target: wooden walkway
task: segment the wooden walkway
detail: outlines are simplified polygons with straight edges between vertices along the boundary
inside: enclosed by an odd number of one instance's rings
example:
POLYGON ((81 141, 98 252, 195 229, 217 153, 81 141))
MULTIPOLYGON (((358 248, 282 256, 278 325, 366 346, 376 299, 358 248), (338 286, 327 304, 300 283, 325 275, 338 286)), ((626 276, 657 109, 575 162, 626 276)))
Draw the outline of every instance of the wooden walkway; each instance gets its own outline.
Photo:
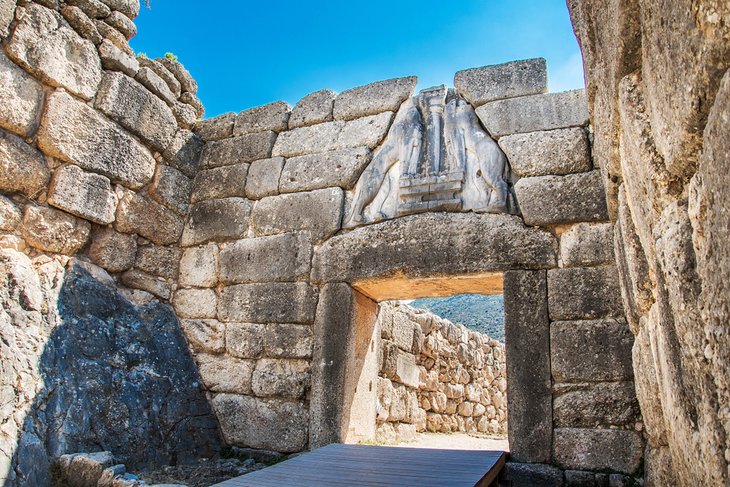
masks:
POLYGON ((504 465, 506 453, 498 451, 448 450, 332 444, 264 469, 244 475, 216 485, 215 487, 283 487, 287 486, 306 487, 333 487, 356 486, 389 487, 487 487, 494 481, 504 465))

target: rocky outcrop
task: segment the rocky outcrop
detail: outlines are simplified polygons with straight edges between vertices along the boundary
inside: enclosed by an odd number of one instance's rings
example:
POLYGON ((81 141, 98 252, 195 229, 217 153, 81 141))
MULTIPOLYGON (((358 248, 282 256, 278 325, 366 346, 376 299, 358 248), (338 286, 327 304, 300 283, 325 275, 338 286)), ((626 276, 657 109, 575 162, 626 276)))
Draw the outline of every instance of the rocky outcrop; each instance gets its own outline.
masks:
POLYGON ((693 2, 646 0, 611 1, 568 1, 585 62, 588 98, 595 135, 594 155, 606 186, 608 207, 615 226, 615 249, 624 306, 636 339, 633 350, 633 367, 647 434, 646 485, 727 485, 730 481, 730 415, 726 406, 730 398, 730 333, 730 280, 728 200, 728 133, 730 125, 730 8, 727 2, 709 0, 693 2))

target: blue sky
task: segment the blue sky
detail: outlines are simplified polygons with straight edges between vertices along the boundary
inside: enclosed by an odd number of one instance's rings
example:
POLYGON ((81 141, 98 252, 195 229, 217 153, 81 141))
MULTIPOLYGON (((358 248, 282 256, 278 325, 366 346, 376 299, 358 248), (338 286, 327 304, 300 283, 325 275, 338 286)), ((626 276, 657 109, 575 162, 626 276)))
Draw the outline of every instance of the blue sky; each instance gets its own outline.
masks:
POLYGON ((206 107, 206 118, 230 111, 234 112, 282 99, 293 105, 306 94, 325 88, 339 91, 382 79, 412 75, 419 76, 419 89, 440 84, 452 85, 454 72, 462 69, 534 57, 547 58, 550 91, 560 91, 583 87, 583 72, 579 49, 571 27, 565 0, 461 0, 450 2, 423 0, 369 0, 365 1, 281 0, 275 2, 238 0, 151 0, 151 10, 143 8, 137 21, 139 33, 131 42, 132 48, 153 58, 174 52, 197 80, 200 87, 199 96, 206 107))

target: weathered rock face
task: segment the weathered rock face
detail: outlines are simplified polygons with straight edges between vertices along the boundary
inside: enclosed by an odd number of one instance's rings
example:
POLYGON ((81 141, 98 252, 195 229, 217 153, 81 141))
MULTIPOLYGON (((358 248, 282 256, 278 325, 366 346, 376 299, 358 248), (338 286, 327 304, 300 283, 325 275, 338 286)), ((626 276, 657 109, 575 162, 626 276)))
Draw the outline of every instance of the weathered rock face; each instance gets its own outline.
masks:
POLYGON ((624 305, 635 337, 633 367, 649 444, 646 480, 651 485, 726 485, 730 480, 730 416, 727 409, 730 387, 728 278, 730 266, 727 250, 728 232, 728 130, 730 126, 730 5, 715 1, 687 2, 638 0, 622 2, 568 1, 585 62, 589 106, 595 134, 594 159, 599 163, 611 215, 615 221, 615 250, 624 305))

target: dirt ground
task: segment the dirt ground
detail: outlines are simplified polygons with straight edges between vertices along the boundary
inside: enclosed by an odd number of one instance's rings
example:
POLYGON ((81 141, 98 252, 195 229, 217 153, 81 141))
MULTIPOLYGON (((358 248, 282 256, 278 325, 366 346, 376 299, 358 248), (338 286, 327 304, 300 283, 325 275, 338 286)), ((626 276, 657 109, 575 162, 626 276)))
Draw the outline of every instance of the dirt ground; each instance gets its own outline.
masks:
POLYGON ((404 442, 392 446, 408 448, 450 449, 457 450, 495 450, 508 451, 509 447, 508 442, 506 437, 492 437, 484 435, 472 435, 464 433, 453 433, 449 434, 437 433, 419 433, 415 442, 404 442))

